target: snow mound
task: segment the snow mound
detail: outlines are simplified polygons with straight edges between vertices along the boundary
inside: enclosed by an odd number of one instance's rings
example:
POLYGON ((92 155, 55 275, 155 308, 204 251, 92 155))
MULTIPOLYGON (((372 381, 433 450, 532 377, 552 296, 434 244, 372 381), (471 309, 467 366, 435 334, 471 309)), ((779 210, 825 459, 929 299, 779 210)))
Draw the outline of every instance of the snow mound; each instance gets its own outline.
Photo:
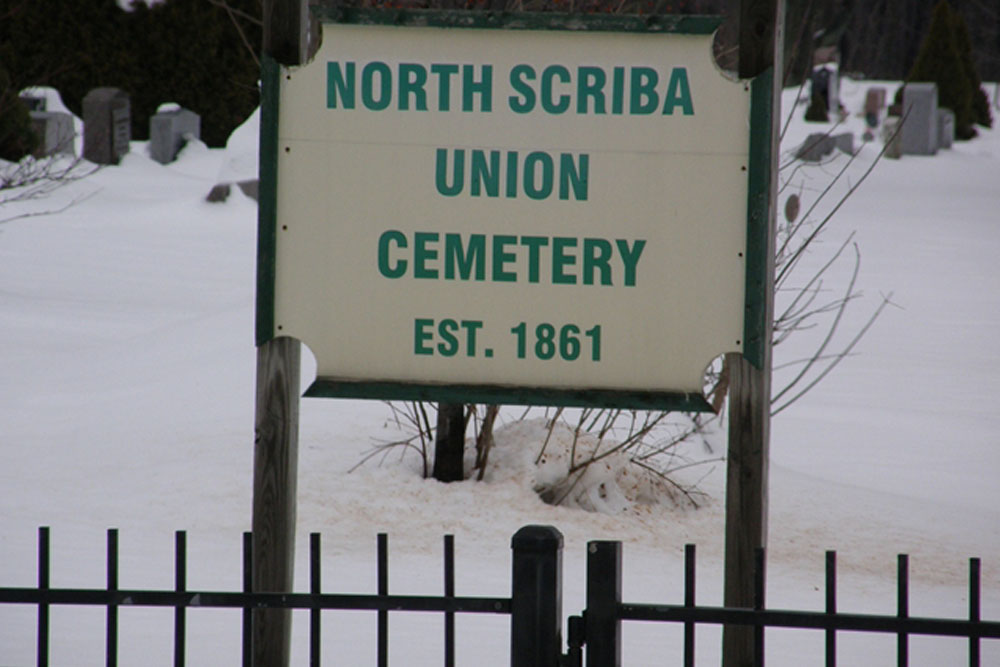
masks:
POLYGON ((256 179, 258 175, 258 144, 260 121, 260 109, 258 108, 238 127, 234 130, 227 141, 224 153, 224 158, 216 179, 216 183, 233 183, 256 179))
POLYGON ((600 441, 596 436, 581 432, 562 422, 551 423, 548 419, 540 417, 513 422, 496 429, 484 481, 499 483, 514 481, 529 487, 546 503, 612 515, 639 511, 641 507, 663 503, 682 504, 687 499, 671 482, 633 462, 627 453, 615 450, 619 443, 607 440, 600 441))

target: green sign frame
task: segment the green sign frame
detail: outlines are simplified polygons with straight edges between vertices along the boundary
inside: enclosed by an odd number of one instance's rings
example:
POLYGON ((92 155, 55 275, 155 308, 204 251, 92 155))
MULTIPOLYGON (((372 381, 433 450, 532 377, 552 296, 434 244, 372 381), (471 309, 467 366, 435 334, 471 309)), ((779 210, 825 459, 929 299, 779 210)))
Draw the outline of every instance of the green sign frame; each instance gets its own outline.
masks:
MULTIPOLYGON (((308 389, 304 396, 390 400, 421 400, 442 402, 599 407, 705 412, 713 410, 701 393, 603 389, 573 389, 481 384, 451 384, 342 380, 320 377, 308 389)), ((711 35, 721 23, 720 17, 672 15, 662 16, 606 15, 546 13, 505 13, 462 11, 349 9, 313 8, 314 14, 324 23, 433 27, 472 29, 592 31, 711 35)), ((748 192, 746 224, 746 261, 743 357, 760 369, 771 326, 766 320, 765 295, 771 182, 772 110, 773 69, 768 70, 746 83, 750 86, 750 140, 748 160, 748 192)), ((255 339, 258 346, 284 334, 275 321, 276 246, 279 224, 277 217, 279 139, 278 135, 280 66, 266 55, 262 61, 261 86, 260 174, 255 339)))

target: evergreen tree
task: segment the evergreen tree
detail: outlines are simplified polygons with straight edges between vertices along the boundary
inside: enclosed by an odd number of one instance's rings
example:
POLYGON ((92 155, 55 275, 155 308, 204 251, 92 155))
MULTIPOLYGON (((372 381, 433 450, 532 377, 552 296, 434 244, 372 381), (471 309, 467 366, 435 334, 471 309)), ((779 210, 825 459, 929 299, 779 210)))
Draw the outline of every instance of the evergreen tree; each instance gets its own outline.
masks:
POLYGON ((0 48, 0 159, 15 162, 33 151, 38 143, 38 138, 32 128, 29 111, 18 95, 19 89, 13 86, 9 75, 3 63, 7 61, 9 48, 0 48))
POLYGON ((957 49, 951 8, 946 0, 941 0, 935 7, 927 35, 922 44, 916 60, 907 78, 908 82, 932 82, 937 84, 939 106, 951 109, 955 114, 955 131, 957 139, 971 139, 977 134, 973 128, 972 105, 973 100, 972 87, 957 49))
POLYGON ((964 69, 972 90, 972 122, 985 127, 992 127, 992 115, 987 95, 982 86, 982 82, 973 59, 973 50, 967 24, 964 18, 960 13, 954 12, 952 18, 956 44, 964 69))

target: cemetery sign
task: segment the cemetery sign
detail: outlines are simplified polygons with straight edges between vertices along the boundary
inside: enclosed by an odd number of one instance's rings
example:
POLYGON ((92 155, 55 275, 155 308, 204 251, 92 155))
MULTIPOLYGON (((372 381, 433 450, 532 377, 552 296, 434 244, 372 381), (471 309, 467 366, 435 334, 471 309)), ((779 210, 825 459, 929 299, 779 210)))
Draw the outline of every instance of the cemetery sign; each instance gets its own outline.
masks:
POLYGON ((317 358, 317 380, 306 395, 489 402, 706 408, 702 390, 705 367, 728 350, 752 355, 765 334, 754 309, 760 297, 766 212, 750 178, 752 128, 769 127, 769 109, 754 109, 758 81, 733 81, 717 68, 711 51, 716 19, 683 16, 670 23, 629 18, 552 15, 486 15, 471 19, 469 13, 326 10, 320 51, 302 67, 264 66, 257 340, 289 335, 303 341, 317 358))

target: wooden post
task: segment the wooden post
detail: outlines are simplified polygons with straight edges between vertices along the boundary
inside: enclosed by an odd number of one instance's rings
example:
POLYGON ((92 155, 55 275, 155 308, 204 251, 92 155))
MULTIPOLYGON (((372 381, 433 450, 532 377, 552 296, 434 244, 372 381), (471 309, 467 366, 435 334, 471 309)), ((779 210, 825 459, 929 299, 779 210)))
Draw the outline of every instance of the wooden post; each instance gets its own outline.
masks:
MULTIPOLYGON (((292 592, 293 576, 296 506, 297 456, 299 409, 300 341, 289 338, 277 338, 258 347, 252 531, 253 539, 253 592, 292 592)), ((288 664, 291 616, 289 610, 255 610, 253 616, 253 664, 279 667, 288 664)))
MULTIPOLYGON (((780 132, 780 98, 782 75, 782 29, 784 0, 731 0, 730 6, 738 22, 738 68, 740 79, 752 78, 772 68, 773 92, 770 100, 771 112, 770 136, 751 139, 766 142, 767 159, 763 164, 751 165, 751 182, 758 181, 757 193, 751 187, 751 197, 766 197, 766 201, 750 202, 751 215, 766 215, 768 232, 763 255, 764 267, 763 302, 759 310, 762 338, 757 343, 757 366, 741 354, 728 354, 726 360, 730 375, 729 406, 729 438, 727 464, 724 604, 728 607, 752 608, 754 604, 754 558, 756 549, 767 546, 767 518, 771 364, 771 331, 773 319, 774 265, 774 229, 776 216, 778 139, 780 132)), ((749 626, 725 626, 723 638, 723 667, 749 667, 754 664, 754 628, 749 626)))
POLYGON ((465 405, 460 403, 440 403, 438 407, 434 463, 432 475, 435 480, 445 482, 462 481, 464 477, 465 405))
MULTIPOLYGON (((252 524, 252 588, 254 592, 292 592, 293 576, 296 505, 297 455, 299 417, 300 341, 290 338, 276 338, 263 343, 257 349, 257 378, 255 416, 255 437, 252 524)), ((280 63, 287 65, 299 64, 306 58, 307 0, 264 0, 262 8, 264 24, 263 50, 280 63)), ((290 610, 253 610, 251 664, 269 667, 286 667, 289 662, 291 627, 290 610)))

